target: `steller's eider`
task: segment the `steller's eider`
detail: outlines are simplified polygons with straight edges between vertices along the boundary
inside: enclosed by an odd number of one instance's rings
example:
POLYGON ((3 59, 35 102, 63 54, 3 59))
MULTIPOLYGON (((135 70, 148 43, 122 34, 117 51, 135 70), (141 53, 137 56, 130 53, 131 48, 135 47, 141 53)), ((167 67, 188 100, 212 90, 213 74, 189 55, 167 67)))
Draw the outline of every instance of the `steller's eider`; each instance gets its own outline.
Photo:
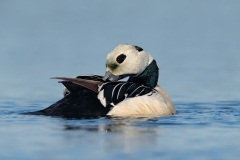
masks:
POLYGON ((33 113, 54 116, 60 116, 72 118, 92 117, 113 116, 157 116, 172 115, 176 113, 174 106, 170 98, 157 83, 158 81, 159 70, 156 62, 149 53, 145 51, 140 47, 127 44, 120 44, 108 54, 106 62, 106 72, 104 77, 95 75, 85 76, 80 76, 76 78, 55 77, 55 79, 60 79, 63 84, 66 88, 64 92, 64 98, 47 108, 33 113), (130 78, 126 81, 117 81, 126 77, 130 78))

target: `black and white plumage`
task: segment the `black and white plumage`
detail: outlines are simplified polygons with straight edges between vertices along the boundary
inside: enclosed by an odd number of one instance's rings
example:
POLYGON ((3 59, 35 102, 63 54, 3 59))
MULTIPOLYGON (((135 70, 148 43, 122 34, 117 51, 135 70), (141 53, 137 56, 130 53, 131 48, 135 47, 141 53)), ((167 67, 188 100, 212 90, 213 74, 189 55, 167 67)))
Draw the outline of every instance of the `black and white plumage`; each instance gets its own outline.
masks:
MULTIPOLYGON (((156 61, 152 57, 152 56, 145 51, 140 47, 126 44, 121 44, 115 48, 108 54, 106 62, 106 73, 104 79, 109 82, 102 82, 102 84, 95 85, 95 89, 88 88, 92 90, 98 94, 97 97, 105 108, 109 109, 107 115, 114 116, 148 116, 171 115, 176 113, 173 103, 169 97, 159 85, 157 85, 158 79, 158 67, 156 61), (118 80, 126 77, 130 77, 127 82, 119 82, 118 80)), ((58 79, 72 82, 79 85, 87 87, 85 83, 94 85, 91 81, 84 81, 80 79, 63 78, 59 77, 58 79)))
POLYGON ((65 101, 54 104, 43 111, 49 114, 48 110, 55 114, 55 110, 61 110, 61 107, 70 106, 69 111, 65 110, 67 112, 71 112, 71 106, 75 106, 75 110, 72 112, 81 112, 75 115, 82 116, 80 115, 97 116, 153 116, 172 115, 176 113, 174 106, 170 98, 158 84, 157 86, 158 78, 158 67, 156 62, 150 54, 149 54, 140 47, 127 44, 121 44, 115 48, 108 54, 106 62, 106 73, 104 77, 94 75, 88 76, 81 76, 74 78, 56 77, 56 79, 60 79, 66 88, 64 92, 65 98, 64 96, 65 101), (127 82, 117 81, 125 77, 129 77, 127 82), (92 93, 87 95, 82 94, 82 90, 86 93, 92 93), (97 113, 93 113, 95 109, 97 113), (88 102, 92 100, 92 102, 88 102), (94 105, 96 106, 89 106, 94 105))
MULTIPOLYGON (((136 96, 132 97, 127 97, 122 101, 117 104, 111 104, 114 106, 108 115, 117 116, 121 116, 144 115, 148 116, 163 115, 171 115, 176 113, 174 106, 170 98, 161 87, 157 84, 158 80, 158 67, 156 62, 151 55, 142 48, 141 47, 127 44, 121 44, 116 47, 108 54, 106 62, 106 73, 104 78, 114 82, 125 77, 129 77, 127 83, 133 83, 137 85, 143 86, 146 88, 150 88, 148 93, 140 95, 136 94, 136 96)), ((103 105, 104 103, 105 97, 101 93, 98 97, 103 105)), ((139 87, 139 92, 141 92, 139 87)))
POLYGON ((106 107, 110 105, 113 106, 123 101, 127 98, 132 98, 145 95, 153 95, 151 94, 157 91, 153 89, 144 85, 131 82, 106 82, 108 83, 103 83, 99 88, 99 93, 98 98, 100 99, 102 104, 106 107), (102 98, 105 100, 101 100, 102 98))

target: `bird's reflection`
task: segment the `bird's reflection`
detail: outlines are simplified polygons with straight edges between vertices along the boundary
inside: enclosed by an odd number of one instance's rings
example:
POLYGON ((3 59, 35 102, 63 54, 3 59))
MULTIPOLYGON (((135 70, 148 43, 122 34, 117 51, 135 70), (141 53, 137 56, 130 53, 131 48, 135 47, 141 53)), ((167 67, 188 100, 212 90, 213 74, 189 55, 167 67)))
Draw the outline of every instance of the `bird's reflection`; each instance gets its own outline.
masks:
POLYGON ((98 119, 97 121, 92 120, 83 124, 70 124, 64 125, 64 130, 76 133, 79 133, 76 138, 76 134, 69 135, 66 140, 68 141, 70 140, 75 142, 77 141, 82 144, 86 144, 93 146, 99 145, 100 146, 99 150, 106 152, 118 152, 120 151, 125 154, 134 152, 144 147, 149 148, 155 145, 158 141, 159 129, 159 125, 154 125, 157 118, 142 117, 140 118, 126 118, 117 117, 113 118, 109 118, 105 119, 103 123, 99 123, 98 119))
POLYGON ((154 132, 153 128, 155 128, 152 126, 148 124, 156 121, 157 121, 157 118, 151 117, 129 117, 125 118, 121 117, 112 117, 110 118, 106 118, 106 123, 96 123, 95 124, 93 119, 92 121, 93 123, 81 124, 83 125, 75 124, 65 124, 64 126, 64 130, 69 130, 67 131, 76 130, 81 130, 93 132, 101 132, 112 133, 110 132, 117 133, 131 133, 133 134, 138 132, 142 134, 143 133, 150 133, 154 132), (143 125, 143 123, 147 123, 148 125, 143 125))

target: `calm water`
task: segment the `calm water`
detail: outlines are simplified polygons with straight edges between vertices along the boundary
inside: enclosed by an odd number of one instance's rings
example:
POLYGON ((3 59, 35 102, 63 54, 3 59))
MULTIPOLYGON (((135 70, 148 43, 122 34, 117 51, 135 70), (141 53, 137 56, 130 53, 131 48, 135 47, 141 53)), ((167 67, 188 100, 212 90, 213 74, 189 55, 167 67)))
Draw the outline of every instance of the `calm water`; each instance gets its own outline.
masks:
POLYGON ((240 1, 234 0, 203 0, 199 1, 183 0, 155 0, 148 2, 141 0, 104 1, 94 2, 73 0, 69 1, 53 0, 30 0, 13 0, 9 1, 3 0, 0 4, 0 142, 0 159, 20 159, 24 160, 33 159, 45 160, 90 159, 208 159, 239 159, 240 155, 240 62, 240 31, 240 1), (52 117, 23 115, 20 113, 44 109, 62 97, 62 85, 48 78, 56 76, 74 76, 91 73, 104 75, 105 59, 108 52, 119 43, 127 43, 139 45, 151 53, 158 63, 160 70, 159 84, 165 89, 175 103, 177 115, 168 117, 136 118, 66 119, 52 117))
POLYGON ((239 132, 240 122, 240 101, 235 101, 231 102, 203 103, 182 103, 176 104, 178 115, 167 117, 143 118, 137 118, 85 119, 79 120, 55 118, 42 116, 38 116, 20 115, 21 112, 30 111, 41 108, 49 103, 33 102, 29 104, 21 105, 10 102, 2 102, 0 112, 1 113, 0 130, 1 135, 0 142, 1 146, 0 155, 0 159, 97 159, 157 159, 161 158, 172 159, 238 159, 240 155, 239 149, 240 145, 239 140, 240 136, 239 132))

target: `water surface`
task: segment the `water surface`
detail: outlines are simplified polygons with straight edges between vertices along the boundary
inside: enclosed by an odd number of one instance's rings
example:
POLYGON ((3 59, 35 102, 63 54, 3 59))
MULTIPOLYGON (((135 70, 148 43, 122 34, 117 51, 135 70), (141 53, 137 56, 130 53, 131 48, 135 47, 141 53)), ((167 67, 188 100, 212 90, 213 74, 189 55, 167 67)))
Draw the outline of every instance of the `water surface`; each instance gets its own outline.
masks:
POLYGON ((27 111, 33 111, 41 108, 49 103, 38 102, 22 105, 15 104, 11 102, 2 102, 0 112, 1 119, 0 124, 0 131, 1 135, 0 142, 1 146, 0 155, 0 159, 97 159, 140 159, 157 159, 161 158, 172 159, 237 159, 240 155, 239 149, 240 145, 238 140, 240 137, 239 131, 240 123, 240 101, 233 101, 229 102, 205 103, 180 103, 176 104, 178 114, 174 116, 160 117, 120 118, 79 119, 64 119, 55 117, 37 116, 24 115, 18 114, 27 111))

